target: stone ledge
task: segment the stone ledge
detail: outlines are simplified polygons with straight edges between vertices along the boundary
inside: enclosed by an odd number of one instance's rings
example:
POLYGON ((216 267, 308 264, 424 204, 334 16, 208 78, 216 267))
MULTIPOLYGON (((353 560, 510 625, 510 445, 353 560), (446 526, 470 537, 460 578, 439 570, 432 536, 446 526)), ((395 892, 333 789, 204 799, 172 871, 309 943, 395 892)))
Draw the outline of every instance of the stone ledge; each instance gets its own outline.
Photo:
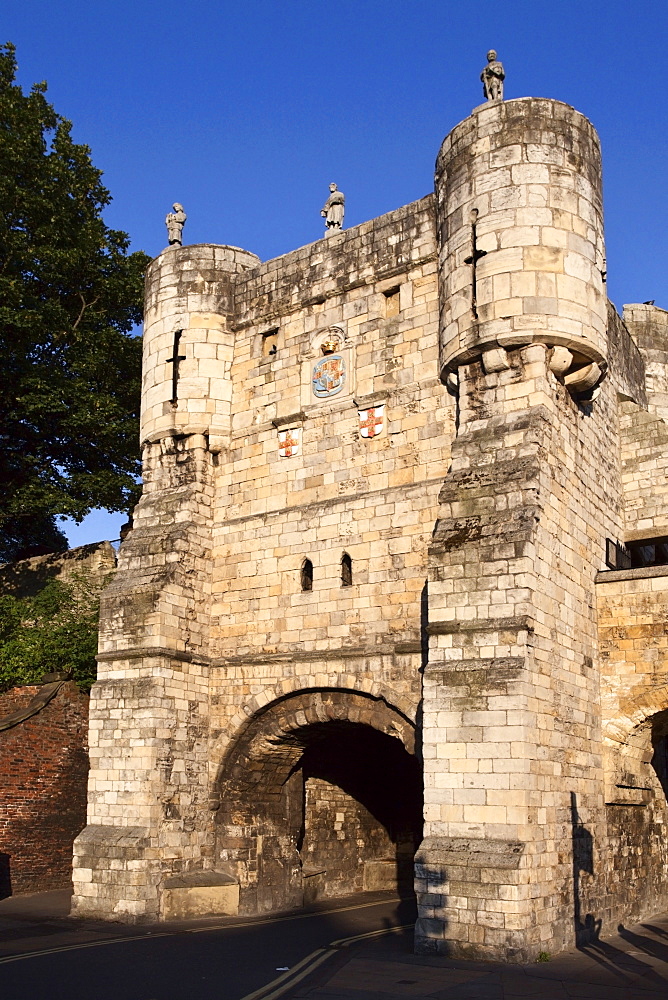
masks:
POLYGON ((481 671, 493 671, 500 672, 504 670, 515 672, 521 671, 527 665, 524 657, 495 657, 493 658, 466 658, 459 660, 443 660, 439 662, 429 662, 425 669, 425 676, 429 677, 432 673, 449 673, 481 671))
POLYGON ((659 565, 623 570, 601 570, 597 572, 595 579, 595 584, 604 583, 609 583, 619 581, 643 579, 668 576, 668 565, 659 565))
POLYGON ((211 664, 211 658, 205 655, 161 647, 136 647, 123 649, 102 651, 96 655, 97 662, 102 662, 118 660, 148 658, 170 659, 207 666, 211 664))
POLYGON ((494 618, 483 619, 457 620, 438 622, 434 622, 427 625, 427 631, 429 635, 446 635, 464 632, 476 632, 481 631, 485 632, 506 630, 517 631, 533 631, 533 624, 531 618, 525 614, 511 617, 494 619, 494 618))
POLYGON ((447 871, 441 871, 446 866, 454 866, 458 868, 515 870, 519 868, 526 844, 522 842, 505 840, 433 836, 424 839, 416 855, 416 878, 432 882, 434 874, 434 866, 438 869, 437 875, 442 883, 447 881, 447 871))
POLYGON ((391 657, 396 654, 401 655, 422 653, 422 646, 418 639, 412 642, 387 642, 377 646, 365 647, 348 647, 305 650, 301 649, 267 653, 261 651, 225 656, 212 660, 210 665, 214 668, 235 664, 257 664, 323 661, 334 661, 342 659, 377 659, 381 657, 391 657))
POLYGON ((167 889, 206 887, 213 887, 227 885, 238 885, 237 880, 226 872, 210 871, 203 872, 187 872, 167 877, 162 886, 167 889))

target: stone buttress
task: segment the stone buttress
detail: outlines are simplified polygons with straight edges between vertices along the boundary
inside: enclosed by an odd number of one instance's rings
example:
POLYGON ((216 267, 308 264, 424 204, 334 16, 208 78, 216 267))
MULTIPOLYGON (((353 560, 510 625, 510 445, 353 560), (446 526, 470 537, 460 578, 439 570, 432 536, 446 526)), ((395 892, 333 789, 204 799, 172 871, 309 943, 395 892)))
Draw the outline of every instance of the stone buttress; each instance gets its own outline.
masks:
POLYGON ((451 467, 440 495, 440 512, 430 549, 429 592, 429 658, 424 677, 425 838, 417 857, 416 878, 419 906, 417 945, 420 950, 531 961, 541 950, 555 952, 573 941, 573 912, 586 918, 586 889, 596 858, 589 856, 573 897, 573 841, 599 823, 603 804, 594 576, 602 564, 605 536, 620 534, 615 392, 606 380, 606 323, 599 139, 589 122, 572 108, 552 100, 524 99, 484 105, 453 130, 443 143, 436 166, 441 301, 440 342, 442 376, 458 395, 459 419, 451 467))
POLYGON ((117 574, 102 600, 97 682, 91 691, 91 713, 88 824, 75 843, 73 913, 134 920, 159 917, 161 875, 202 865, 211 836, 208 808, 208 631, 214 455, 230 429, 232 337, 226 326, 233 307, 232 275, 257 264, 256 256, 236 248, 202 245, 168 249, 154 260, 147 273, 141 430, 144 487, 131 532, 120 551, 117 574))

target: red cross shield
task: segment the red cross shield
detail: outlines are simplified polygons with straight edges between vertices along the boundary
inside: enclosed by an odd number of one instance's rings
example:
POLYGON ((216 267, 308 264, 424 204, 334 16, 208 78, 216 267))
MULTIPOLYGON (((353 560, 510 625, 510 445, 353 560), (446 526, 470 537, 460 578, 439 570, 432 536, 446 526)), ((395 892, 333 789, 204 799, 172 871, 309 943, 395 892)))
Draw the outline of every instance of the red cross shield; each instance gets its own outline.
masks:
POLYGON ((384 425, 384 413, 385 403, 379 405, 359 410, 359 431, 362 438, 373 438, 382 432, 384 425))
POLYGON ((301 428, 290 428, 292 429, 279 430, 278 434, 279 440, 279 456, 283 458, 289 458, 299 453, 301 432, 301 428))

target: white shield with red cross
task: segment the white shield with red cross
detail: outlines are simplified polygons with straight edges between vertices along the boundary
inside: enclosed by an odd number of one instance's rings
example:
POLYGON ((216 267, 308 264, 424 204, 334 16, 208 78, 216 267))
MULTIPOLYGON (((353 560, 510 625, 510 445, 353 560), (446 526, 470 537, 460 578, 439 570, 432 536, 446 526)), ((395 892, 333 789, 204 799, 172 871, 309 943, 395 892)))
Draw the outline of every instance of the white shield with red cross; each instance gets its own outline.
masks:
POLYGON ((361 437, 366 438, 372 438, 380 434, 384 427, 384 414, 385 404, 382 404, 359 410, 359 429, 361 437))
POLYGON ((292 429, 279 430, 278 434, 279 440, 279 457, 286 458, 292 457, 298 454, 300 448, 301 428, 290 428, 292 429))

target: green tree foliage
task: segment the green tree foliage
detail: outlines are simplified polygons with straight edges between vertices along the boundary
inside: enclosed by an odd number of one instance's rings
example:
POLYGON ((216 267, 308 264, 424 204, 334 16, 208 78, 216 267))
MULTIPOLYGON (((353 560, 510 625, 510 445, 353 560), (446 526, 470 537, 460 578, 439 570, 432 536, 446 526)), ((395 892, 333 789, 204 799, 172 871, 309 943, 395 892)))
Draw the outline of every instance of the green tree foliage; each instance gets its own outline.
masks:
POLYGON ((128 234, 107 228, 101 214, 111 198, 91 160, 89 147, 73 142, 70 123, 57 114, 45 97, 46 85, 40 82, 25 94, 15 80, 17 67, 13 45, 0 46, 0 483, 0 559, 5 561, 63 546, 53 519, 60 514, 80 520, 94 507, 128 511, 136 500, 139 463, 137 439, 140 392, 141 344, 131 333, 142 317, 143 275, 149 258, 140 252, 130 254, 128 234))
POLYGON ((0 692, 14 686, 39 683, 46 672, 71 671, 80 688, 87 692, 95 680, 100 591, 106 581, 95 582, 88 574, 80 573, 67 582, 51 581, 35 597, 21 598, 6 594, 0 597, 0 692))

